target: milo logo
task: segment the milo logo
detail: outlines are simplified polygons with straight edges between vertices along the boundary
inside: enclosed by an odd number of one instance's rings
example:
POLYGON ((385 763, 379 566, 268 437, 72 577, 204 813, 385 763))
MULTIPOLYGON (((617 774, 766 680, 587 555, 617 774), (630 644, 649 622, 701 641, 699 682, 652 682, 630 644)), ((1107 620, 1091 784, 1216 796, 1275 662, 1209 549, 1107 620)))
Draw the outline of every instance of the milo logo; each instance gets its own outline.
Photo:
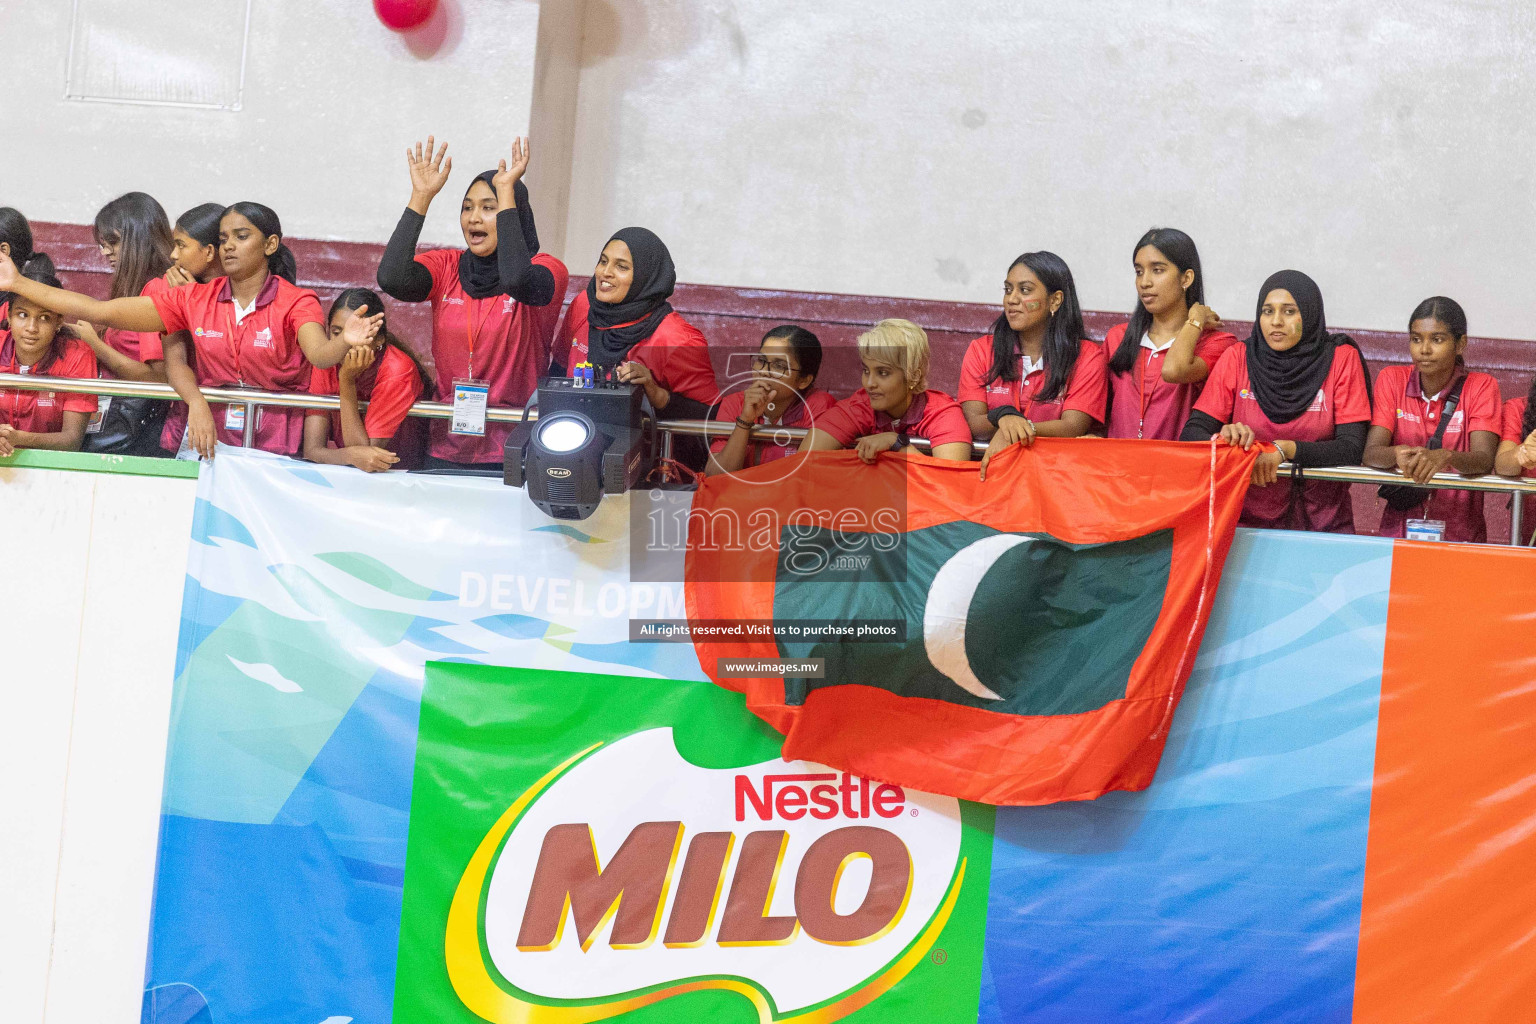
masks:
POLYGON ((748 767, 704 769, 678 754, 670 728, 656 728, 575 754, 518 797, 483 838, 462 875, 450 909, 445 947, 450 981, 467 1007, 487 1020, 534 1021, 579 1002, 581 1020, 600 1020, 686 992, 714 989, 736 992, 756 1005, 761 1021, 783 1020, 814 1006, 817 1021, 837 1021, 886 991, 926 955, 955 906, 965 874, 959 802, 851 776, 811 763, 772 761, 748 767))

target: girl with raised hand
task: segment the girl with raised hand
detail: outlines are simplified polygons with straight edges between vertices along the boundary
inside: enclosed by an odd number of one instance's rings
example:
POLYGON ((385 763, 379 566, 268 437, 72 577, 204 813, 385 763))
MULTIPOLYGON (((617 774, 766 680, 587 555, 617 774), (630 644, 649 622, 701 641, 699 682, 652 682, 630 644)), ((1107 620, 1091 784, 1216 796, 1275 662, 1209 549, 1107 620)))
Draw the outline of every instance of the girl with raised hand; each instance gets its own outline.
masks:
MULTIPOLYGON (((59 312, 24 295, 13 295, 0 326, 0 372, 86 379, 96 379, 97 363, 91 349, 66 327, 59 312)), ((95 395, 0 388, 0 457, 11 456, 17 448, 31 448, 73 451, 80 449, 88 421, 97 409, 95 395)), ((0 251, 0 263, 9 273, 0 274, 0 288, 15 291, 13 285, 22 279, 54 290, 61 287, 47 255, 30 253, 24 275, 17 275, 9 255, 0 251)))
MULTIPOLYGON (((332 338, 325 327, 316 294, 293 284, 296 271, 293 256, 284 243, 277 214, 261 204, 242 201, 224 211, 220 227, 220 260, 226 277, 171 289, 154 296, 129 296, 100 300, 21 278, 10 260, 0 255, 0 287, 69 317, 132 331, 170 333, 187 330, 193 335, 194 366, 178 360, 174 349, 167 353, 167 376, 190 409, 185 447, 211 459, 216 439, 235 446, 243 443, 245 407, 237 403, 212 409, 197 387, 245 387, 270 391, 303 392, 308 390, 310 365, 325 367, 336 365, 350 346, 371 342, 383 315, 353 311, 341 338, 332 338)), ((291 456, 301 445, 303 409, 260 408, 254 427, 257 448, 291 456)))
MULTIPOLYGON (((390 447, 411 406, 430 390, 430 376, 406 344, 390 332, 384 320, 371 344, 350 349, 338 367, 312 370, 310 392, 317 395, 339 395, 341 403, 340 411, 310 410, 305 419, 303 457, 318 463, 350 465, 371 473, 391 468, 399 459, 390 447), (366 413, 361 410, 360 402, 368 403, 366 413)), ((382 299, 369 289, 353 288, 343 292, 334 300, 328 317, 333 338, 344 333, 351 312, 360 309, 383 309, 382 299)))
MULTIPOLYGON (((442 249, 416 254, 416 246, 429 205, 444 186, 452 169, 446 142, 438 147, 433 136, 406 152, 413 194, 381 258, 377 276, 379 287, 387 295, 404 302, 431 301, 433 328, 431 342, 439 395, 452 396, 456 380, 484 381, 489 406, 525 407, 549 363, 550 347, 568 281, 568 270, 559 259, 541 252, 524 176, 529 160, 528 139, 515 139, 509 158, 473 179, 460 204, 460 224, 467 249, 442 249)), ((486 422, 483 435, 453 434, 446 420, 433 420, 428 467, 498 469, 503 461, 504 444, 512 424, 486 422)))
MULTIPOLYGON (((113 270, 109 296, 154 296, 170 289, 163 277, 171 265, 172 228, 160 203, 144 192, 130 192, 109 202, 96 215, 93 226, 94 239, 113 270)), ((103 396, 98 401, 98 412, 88 427, 83 449, 94 452, 163 457, 160 440, 168 403, 157 399, 103 396)), ((94 351, 103 378, 163 383, 167 380, 161 335, 155 332, 139 332, 110 328, 100 334, 85 320, 73 324, 73 332, 94 351)))
POLYGON ((1054 253, 1042 251, 1022 254, 1010 266, 1004 281, 1004 303, 991 334, 974 339, 963 358, 958 396, 968 424, 976 440, 992 439, 979 470, 984 481, 990 458, 1011 444, 1031 445, 1035 437, 1079 437, 1104 423, 1108 389, 1103 351, 1087 338, 1073 279, 1068 265, 1054 253))
POLYGON ((730 473, 795 453, 799 442, 755 441, 749 437, 754 426, 771 425, 792 428, 810 428, 837 403, 829 393, 814 386, 822 361, 822 346, 814 333, 796 325, 781 325, 766 332, 752 361, 753 381, 743 390, 726 395, 714 409, 714 420, 734 422, 735 428, 729 437, 712 439, 706 475, 730 473))
MULTIPOLYGON (((1500 442, 1495 461, 1495 472, 1506 477, 1536 479, 1536 377, 1534 375, 1526 396, 1510 399, 1502 406, 1500 442)), ((1518 539, 1527 545, 1536 539, 1536 496, 1524 496, 1522 537, 1518 539)))
MULTIPOLYGON (((1449 297, 1437 296, 1422 301, 1413 311, 1409 323, 1411 365, 1385 366, 1375 382, 1373 421, 1367 436, 1362 463, 1373 468, 1397 471, 1414 483, 1423 483, 1445 469, 1473 477, 1492 472, 1499 443, 1502 411, 1499 383, 1488 374, 1466 370, 1463 356, 1467 345, 1467 320, 1461 306, 1449 297)), ((1482 492, 1389 487, 1380 495, 1386 499, 1378 535, 1404 538, 1409 518, 1443 522, 1445 540, 1479 542, 1486 540, 1482 492)))
POLYGON ((921 450, 909 447, 912 437, 930 441, 932 457, 954 461, 968 461, 972 455, 970 429, 957 402, 947 394, 927 387, 930 349, 926 333, 915 323, 902 319, 881 320, 857 339, 863 388, 822 415, 798 448, 801 452, 854 447, 862 461, 873 464, 882 452, 921 450))
POLYGON ((1176 441, 1210 372, 1222 353, 1239 339, 1221 328, 1220 318, 1205 304, 1200 256, 1191 237, 1175 228, 1153 228, 1140 238, 1132 252, 1139 303, 1127 323, 1110 328, 1103 346, 1108 358, 1110 398, 1107 436, 1176 441))
MULTIPOLYGON (((626 227, 613 234, 602 250, 586 290, 572 301, 558 336, 556 367, 561 374, 585 361, 593 364, 600 376, 610 371, 617 380, 643 387, 653 408, 664 419, 708 419, 719 392, 704 335, 669 305, 676 282, 676 270, 668 248, 653 232, 641 227, 626 227)), ((705 468, 708 448, 700 438, 679 437, 674 444, 674 458, 694 470, 705 468)))
POLYGON ((1241 522, 1244 526, 1354 533, 1354 519, 1348 484, 1291 480, 1290 487, 1274 487, 1283 460, 1300 467, 1359 466, 1371 415, 1371 402, 1363 356, 1349 335, 1328 333, 1320 289, 1307 275, 1290 269, 1273 274, 1259 290, 1253 329, 1245 344, 1229 348, 1218 360, 1180 437, 1185 441, 1207 441, 1218 434, 1223 442, 1248 449, 1257 441, 1273 443, 1278 450, 1261 454, 1255 464, 1241 522))

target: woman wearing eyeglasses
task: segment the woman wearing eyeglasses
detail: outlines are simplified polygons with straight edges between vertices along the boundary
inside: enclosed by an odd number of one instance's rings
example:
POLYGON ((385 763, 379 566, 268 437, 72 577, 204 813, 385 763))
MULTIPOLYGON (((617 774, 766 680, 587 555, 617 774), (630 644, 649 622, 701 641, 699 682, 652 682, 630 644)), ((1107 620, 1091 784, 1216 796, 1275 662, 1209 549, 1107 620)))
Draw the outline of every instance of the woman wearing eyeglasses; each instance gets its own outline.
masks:
POLYGON ((829 393, 813 387, 822 359, 821 343, 814 333, 795 325, 781 325, 764 334, 758 353, 752 357, 753 382, 744 389, 730 392, 715 407, 713 418, 718 421, 734 421, 736 427, 728 438, 713 438, 706 475, 733 473, 798 451, 799 441, 786 436, 765 441, 751 441, 750 432, 755 425, 775 425, 790 428, 808 428, 837 402, 829 393))

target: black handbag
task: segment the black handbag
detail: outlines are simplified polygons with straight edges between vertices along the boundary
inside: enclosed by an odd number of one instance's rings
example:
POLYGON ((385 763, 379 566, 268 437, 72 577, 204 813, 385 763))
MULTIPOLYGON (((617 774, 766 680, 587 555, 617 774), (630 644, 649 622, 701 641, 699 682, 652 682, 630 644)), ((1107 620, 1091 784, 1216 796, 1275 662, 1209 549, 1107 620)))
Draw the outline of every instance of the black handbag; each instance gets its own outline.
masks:
POLYGON ((163 400, 135 397, 103 397, 98 400, 102 407, 99 427, 85 436, 82 446, 83 451, 97 453, 166 457, 170 454, 162 450, 159 444, 162 426, 170 403, 163 400))
MULTIPOLYGON (((1399 511, 1407 511, 1418 507, 1428 501, 1433 491, 1429 489, 1411 485, 1383 484, 1378 489, 1378 496, 1385 500, 1392 509, 1399 511)), ((1444 434, 1457 408, 1462 389, 1467 379, 1464 374, 1453 386, 1446 399, 1436 431, 1425 447, 1434 450, 1441 448, 1444 434)))

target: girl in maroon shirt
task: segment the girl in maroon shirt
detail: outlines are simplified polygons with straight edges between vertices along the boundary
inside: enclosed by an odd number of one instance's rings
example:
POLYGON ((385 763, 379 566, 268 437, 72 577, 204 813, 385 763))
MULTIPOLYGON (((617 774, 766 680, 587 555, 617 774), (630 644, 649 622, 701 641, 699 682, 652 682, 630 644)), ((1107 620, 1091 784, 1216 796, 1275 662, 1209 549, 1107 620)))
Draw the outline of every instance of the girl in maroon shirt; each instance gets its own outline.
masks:
MULTIPOLYGON (((88 346, 73 335, 58 312, 21 295, 12 295, 0 320, 0 372, 93 380, 97 372, 96 361, 88 346)), ((88 421, 97 409, 97 398, 91 394, 6 389, 0 390, 0 457, 8 457, 20 448, 79 451, 88 421)), ((24 272, 25 280, 54 288, 60 287, 49 256, 33 252, 24 272)), ((11 266, 8 255, 0 254, 0 264, 11 266)))
POLYGON ((1176 441, 1212 368, 1225 349, 1238 342, 1235 336, 1221 328, 1220 318, 1204 303, 1203 278, 1198 251, 1191 237, 1175 228, 1153 228, 1138 241, 1132 253, 1139 301, 1127 324, 1111 327, 1104 342, 1109 359, 1110 410, 1106 426, 1109 437, 1176 441))
POLYGON ((1359 464, 1372 411, 1363 358, 1348 335, 1328 333, 1320 289, 1307 275, 1289 269, 1272 275, 1260 289, 1253 328, 1245 345, 1230 347, 1218 361, 1180 437, 1185 441, 1207 441, 1216 434, 1226 443, 1248 449, 1257 441, 1272 443, 1276 450, 1261 453, 1255 463, 1241 524, 1245 526, 1354 533, 1353 512, 1347 483, 1303 482, 1294 476, 1289 488, 1274 487, 1283 460, 1301 468, 1359 464))
MULTIPOLYGON (((111 297, 161 294, 169 288, 162 276, 171 268, 172 228, 161 204, 144 192, 130 192, 109 202, 97 214, 92 228, 95 241, 112 268, 111 297)), ((165 457, 160 440, 168 402, 145 398, 101 397, 83 446, 84 451, 165 457)), ((94 351, 103 378, 160 383, 167 382, 161 337, 158 333, 106 329, 99 334, 92 325, 82 320, 74 325, 74 332, 94 351)))
MULTIPOLYGON (((1363 463, 1373 468, 1397 471, 1414 483, 1423 483, 1446 469, 1473 477, 1492 472, 1499 442, 1502 408, 1498 382, 1488 374, 1466 371, 1463 356, 1467 343, 1467 317, 1458 302, 1438 295, 1419 303, 1409 321, 1411 365, 1383 367, 1376 381, 1373 422, 1368 433, 1363 463), (1456 392, 1456 404, 1447 419, 1446 412, 1452 392, 1456 392), (1441 435, 1438 448, 1427 447, 1438 431, 1441 435)), ((1444 538, 1450 541, 1481 542, 1487 539, 1482 493, 1473 491, 1417 490, 1418 505, 1385 501, 1378 535, 1404 538, 1408 519, 1436 520, 1445 524, 1444 538)))
POLYGON ((744 389, 726 394, 714 409, 714 420, 732 422, 736 425, 729 438, 714 437, 706 475, 728 474, 797 452, 798 440, 753 441, 749 435, 754 426, 767 425, 810 429, 837 401, 814 384, 822 362, 822 347, 816 334, 796 325, 783 325, 766 332, 752 361, 752 381, 744 389))

